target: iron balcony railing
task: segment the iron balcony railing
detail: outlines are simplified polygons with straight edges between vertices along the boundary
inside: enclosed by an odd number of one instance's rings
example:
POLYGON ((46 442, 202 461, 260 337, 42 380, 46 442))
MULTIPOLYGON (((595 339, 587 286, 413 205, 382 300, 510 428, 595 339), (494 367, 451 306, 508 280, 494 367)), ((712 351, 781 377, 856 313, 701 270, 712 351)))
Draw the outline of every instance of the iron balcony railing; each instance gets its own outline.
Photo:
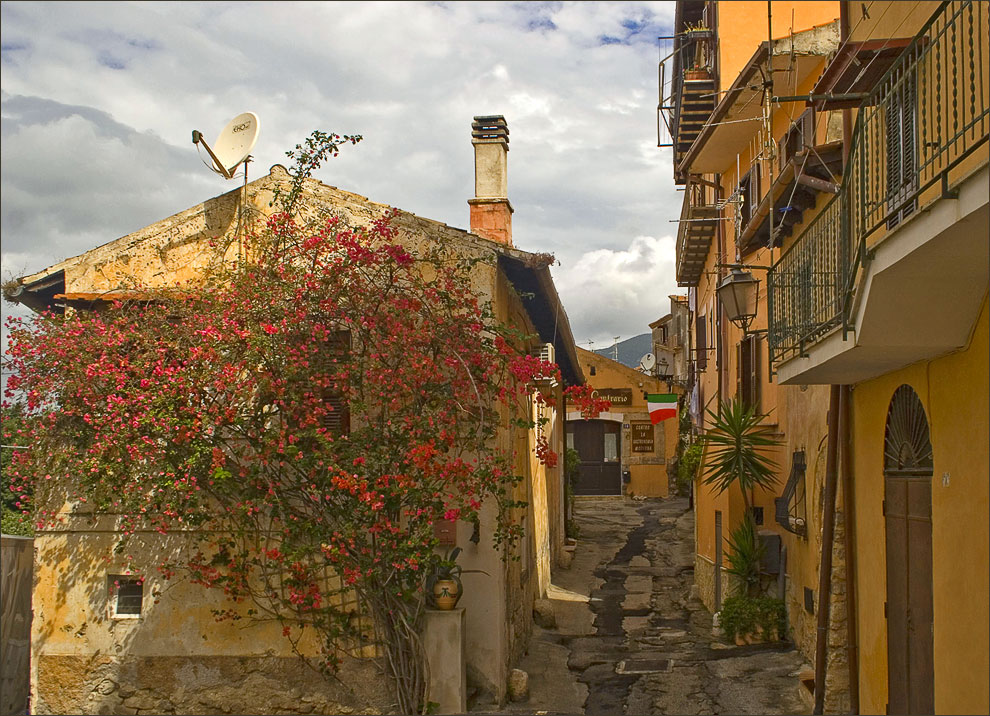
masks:
POLYGON ((797 355, 837 327, 850 328, 854 284, 871 248, 920 207, 937 198, 950 195, 950 186, 968 174, 985 158, 973 153, 987 142, 990 120, 988 76, 988 4, 974 0, 944 1, 859 107, 840 191, 819 213, 790 248, 773 265, 768 276, 768 299, 770 360, 774 364, 797 355))

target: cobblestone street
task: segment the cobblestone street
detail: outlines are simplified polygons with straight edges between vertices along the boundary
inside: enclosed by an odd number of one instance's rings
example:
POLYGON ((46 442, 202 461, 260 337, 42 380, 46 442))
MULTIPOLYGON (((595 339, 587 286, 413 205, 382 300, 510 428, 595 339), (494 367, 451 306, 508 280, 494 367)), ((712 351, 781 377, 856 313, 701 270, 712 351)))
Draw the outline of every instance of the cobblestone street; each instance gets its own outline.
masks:
POLYGON ((535 628, 530 650, 519 667, 529 673, 530 698, 526 701, 508 704, 503 713, 671 714, 794 714, 811 712, 798 692, 798 673, 808 667, 801 655, 787 643, 734 646, 712 637, 711 615, 692 593, 693 567, 693 518, 685 498, 637 500, 618 498, 579 498, 574 512, 581 532, 571 568, 554 572, 552 596, 556 629, 535 628))

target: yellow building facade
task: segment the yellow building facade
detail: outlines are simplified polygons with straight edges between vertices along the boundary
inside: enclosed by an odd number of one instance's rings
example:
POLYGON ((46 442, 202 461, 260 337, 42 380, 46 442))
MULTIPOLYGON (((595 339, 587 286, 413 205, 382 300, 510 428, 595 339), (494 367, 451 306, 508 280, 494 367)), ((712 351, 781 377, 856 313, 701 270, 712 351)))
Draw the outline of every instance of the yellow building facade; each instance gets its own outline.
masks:
MULTIPOLYGON (((675 180, 686 185, 677 246, 677 282, 689 288, 694 322, 692 350, 697 379, 691 398, 692 417, 702 431, 717 400, 739 396, 758 405, 781 440, 778 491, 753 494, 753 503, 776 518, 762 529, 781 537, 779 593, 786 601, 791 637, 816 668, 817 694, 827 712, 920 713, 986 712, 988 655, 987 456, 988 116, 988 6, 978 2, 680 3, 668 126, 674 148, 675 180), (756 277, 760 288, 747 335, 730 322, 715 290, 736 272, 756 277), (818 645, 821 606, 827 608, 827 643, 818 645)), ((714 495, 702 483, 704 464, 696 481, 697 575, 700 597, 715 611, 726 591, 722 539, 741 518, 742 500, 737 494, 714 495)))
MULTIPOLYGON (((797 208, 787 219, 787 232, 799 232, 821 207, 816 191, 797 180, 804 175, 830 181, 830 170, 841 174, 836 155, 842 142, 840 118, 829 116, 808 129, 806 143, 819 150, 812 170, 794 142, 783 159, 778 150, 788 150, 787 136, 803 126, 804 102, 794 101, 766 103, 761 79, 768 64, 774 69, 771 95, 794 95, 811 91, 840 42, 838 2, 678 3, 684 38, 692 38, 692 28, 707 28, 710 35, 699 40, 711 46, 711 83, 696 89, 686 75, 674 100, 681 100, 675 133, 675 177, 686 185, 678 237, 677 276, 679 285, 688 287, 693 320, 692 349, 695 381, 689 402, 694 423, 702 433, 709 428, 720 401, 741 400, 763 413, 781 445, 768 455, 777 463, 777 486, 770 490, 756 489, 749 495, 757 527, 771 557, 764 566, 767 592, 785 599, 791 636, 809 660, 814 656, 818 584, 820 486, 824 480, 827 389, 818 386, 782 387, 773 379, 767 351, 768 314, 765 281, 761 275, 755 315, 745 331, 727 319, 716 291, 732 270, 749 266, 767 267, 779 253, 782 217, 779 205, 791 203, 797 208), (714 92, 719 100, 695 115, 706 92, 714 92), (786 487, 796 493, 779 508, 786 487)), ((744 519, 745 503, 736 487, 720 494, 705 484, 705 458, 694 483, 696 528, 695 578, 700 598, 713 613, 736 588, 727 571, 726 539, 744 519)))
POLYGON ((670 462, 676 454, 678 435, 677 416, 652 425, 648 410, 646 394, 667 393, 668 385, 662 380, 590 351, 577 347, 577 354, 584 376, 600 398, 611 400, 611 410, 602 413, 594 420, 585 420, 578 411, 568 410, 567 415, 567 447, 577 449, 581 457, 581 473, 573 483, 574 494, 619 495, 654 497, 667 497, 670 493, 670 462), (599 440, 603 448, 598 450, 599 440))
POLYGON ((990 708, 988 689, 988 511, 988 303, 988 135, 990 116, 982 98, 990 93, 988 6, 978 2, 843 2, 842 43, 807 100, 817 113, 842 112, 845 159, 841 190, 786 242, 769 275, 771 362, 780 387, 840 385, 838 446, 839 487, 835 555, 843 550, 849 578, 844 582, 846 658, 828 666, 850 669, 850 706, 864 713, 984 713, 990 708))

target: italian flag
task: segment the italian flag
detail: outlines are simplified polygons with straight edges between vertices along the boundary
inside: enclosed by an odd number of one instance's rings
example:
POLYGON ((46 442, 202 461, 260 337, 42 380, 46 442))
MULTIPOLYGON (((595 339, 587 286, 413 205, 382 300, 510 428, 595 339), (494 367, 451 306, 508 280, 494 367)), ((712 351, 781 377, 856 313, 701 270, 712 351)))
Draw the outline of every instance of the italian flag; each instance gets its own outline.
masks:
POLYGON ((647 397, 648 410, 652 424, 656 424, 666 419, 676 417, 677 411, 677 394, 648 394, 647 397))

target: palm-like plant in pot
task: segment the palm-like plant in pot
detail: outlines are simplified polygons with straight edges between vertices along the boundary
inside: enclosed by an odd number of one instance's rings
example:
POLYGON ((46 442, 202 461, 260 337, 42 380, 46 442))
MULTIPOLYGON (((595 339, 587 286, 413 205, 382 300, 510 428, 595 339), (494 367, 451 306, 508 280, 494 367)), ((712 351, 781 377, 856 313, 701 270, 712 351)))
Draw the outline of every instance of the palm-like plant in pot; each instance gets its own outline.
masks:
POLYGON ((704 485, 713 485, 718 495, 727 490, 734 484, 739 484, 747 514, 751 513, 751 493, 754 488, 770 489, 777 484, 777 463, 767 454, 767 450, 779 446, 780 442, 773 428, 762 423, 765 416, 738 399, 734 399, 730 402, 720 402, 718 414, 708 410, 712 422, 704 437, 706 445, 704 485))
POLYGON ((754 596, 760 592, 760 565, 764 550, 759 540, 752 516, 751 492, 756 488, 769 489, 777 485, 776 463, 766 452, 780 445, 774 429, 762 423, 765 416, 738 399, 729 402, 720 402, 718 413, 707 411, 712 423, 704 437, 706 447, 704 484, 713 486, 717 494, 723 493, 735 484, 739 487, 745 508, 744 521, 734 529, 727 541, 730 549, 728 572, 739 579, 745 593, 754 596))

